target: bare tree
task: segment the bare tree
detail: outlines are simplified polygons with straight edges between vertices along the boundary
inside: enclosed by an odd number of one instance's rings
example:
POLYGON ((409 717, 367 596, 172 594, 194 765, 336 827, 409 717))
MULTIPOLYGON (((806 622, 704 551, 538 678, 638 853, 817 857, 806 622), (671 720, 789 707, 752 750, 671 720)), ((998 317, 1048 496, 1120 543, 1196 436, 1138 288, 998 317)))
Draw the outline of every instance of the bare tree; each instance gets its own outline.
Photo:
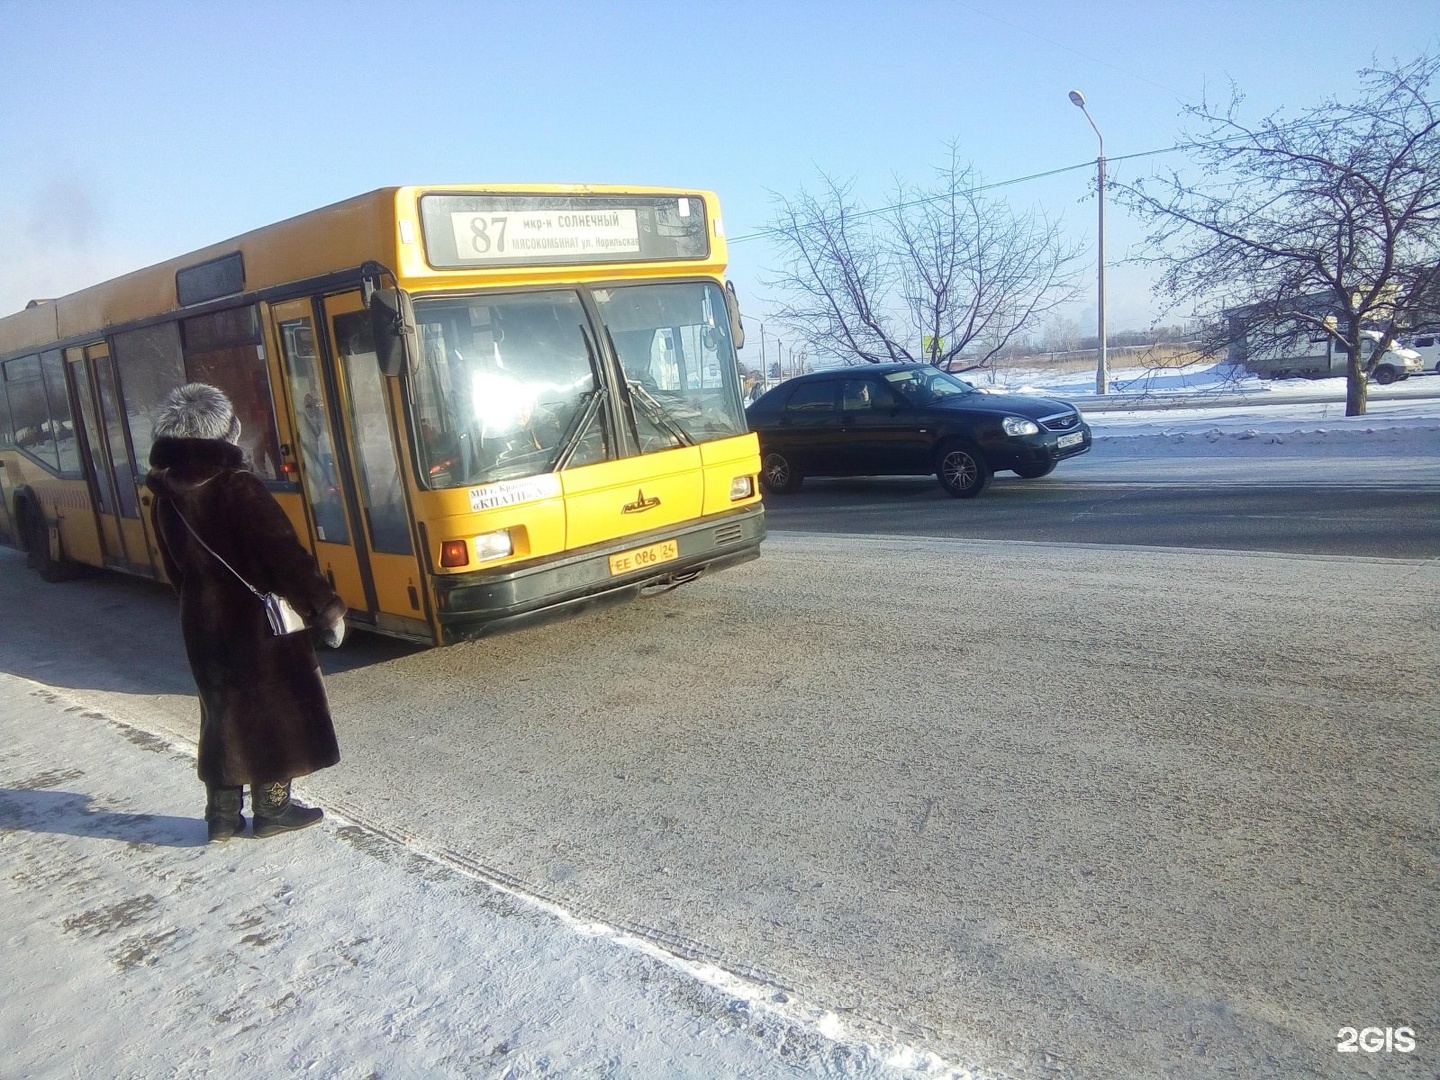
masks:
POLYGON ((1332 341, 1347 357, 1347 416, 1366 412, 1368 375, 1380 353, 1401 333, 1435 318, 1426 306, 1440 279, 1440 116, 1427 95, 1440 67, 1440 59, 1426 55, 1406 64, 1360 71, 1362 91, 1353 105, 1331 99, 1288 122, 1278 112, 1252 125, 1240 120, 1241 95, 1236 91, 1223 111, 1204 104, 1187 110, 1195 130, 1187 134, 1200 177, 1191 180, 1178 173, 1148 178, 1122 188, 1130 205, 1152 222, 1153 261, 1163 269, 1156 291, 1207 315, 1215 332, 1207 344, 1213 352, 1241 336, 1263 348, 1282 348, 1301 336, 1332 341), (1367 357, 1365 329, 1382 335, 1367 357))
POLYGON ((1055 314, 1045 320, 1043 326, 1042 346, 1048 352, 1066 352, 1078 349, 1081 335, 1079 324, 1075 319, 1061 315, 1055 314))
POLYGON ((973 169, 960 161, 953 146, 948 166, 937 170, 937 184, 925 190, 897 182, 891 206, 873 212, 855 203, 849 186, 823 174, 821 192, 777 199, 779 211, 772 228, 785 251, 786 265, 766 283, 786 297, 777 314, 819 351, 862 362, 927 361, 947 369, 987 368, 1007 345, 1073 296, 1080 248, 1064 243, 1058 225, 1039 212, 1015 215, 1003 201, 987 197, 973 169))

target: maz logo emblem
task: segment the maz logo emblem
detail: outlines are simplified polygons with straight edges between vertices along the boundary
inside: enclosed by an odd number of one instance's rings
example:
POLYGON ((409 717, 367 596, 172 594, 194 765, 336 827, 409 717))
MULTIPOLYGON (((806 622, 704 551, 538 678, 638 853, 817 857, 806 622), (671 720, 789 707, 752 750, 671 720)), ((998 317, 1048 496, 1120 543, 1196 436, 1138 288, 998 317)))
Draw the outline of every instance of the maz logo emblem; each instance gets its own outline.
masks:
POLYGON ((622 512, 628 514, 644 512, 659 506, 661 501, 658 497, 646 498, 642 490, 637 489, 637 501, 626 504, 622 507, 622 512))

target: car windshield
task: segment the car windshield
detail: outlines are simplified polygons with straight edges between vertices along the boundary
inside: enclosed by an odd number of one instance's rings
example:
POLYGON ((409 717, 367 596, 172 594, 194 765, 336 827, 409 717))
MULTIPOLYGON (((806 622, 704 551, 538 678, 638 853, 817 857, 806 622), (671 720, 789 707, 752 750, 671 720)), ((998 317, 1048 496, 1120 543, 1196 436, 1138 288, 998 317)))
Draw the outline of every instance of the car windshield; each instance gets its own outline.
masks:
MULTIPOLYGON (((1421 354, 1395 340, 1387 351, 1407 360, 1419 360, 1421 354)), ((1367 353, 1373 352, 1383 338, 1383 334, 1377 331, 1362 329, 1361 334, 1368 340, 1367 353)))
POLYGON ((884 377, 892 388, 905 400, 913 404, 926 405, 947 398, 969 395, 978 392, 973 386, 933 366, 926 365, 922 367, 906 369, 889 373, 884 377))

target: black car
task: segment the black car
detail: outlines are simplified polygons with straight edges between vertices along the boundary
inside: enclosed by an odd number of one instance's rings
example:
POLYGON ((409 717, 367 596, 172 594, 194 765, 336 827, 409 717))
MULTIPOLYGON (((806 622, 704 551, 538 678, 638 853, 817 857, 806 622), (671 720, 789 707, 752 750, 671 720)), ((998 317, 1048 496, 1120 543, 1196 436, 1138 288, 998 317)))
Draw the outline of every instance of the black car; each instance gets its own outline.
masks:
POLYGON ((934 473, 948 493, 959 498, 979 495, 995 470, 1009 470, 1028 480, 1049 474, 1060 460, 1089 451, 1092 441, 1091 431, 1074 405, 1051 399, 984 392, 930 364, 880 364, 824 371, 792 378, 761 396, 745 410, 750 428, 759 435, 762 487, 769 493, 793 492, 805 476, 910 475, 934 473))

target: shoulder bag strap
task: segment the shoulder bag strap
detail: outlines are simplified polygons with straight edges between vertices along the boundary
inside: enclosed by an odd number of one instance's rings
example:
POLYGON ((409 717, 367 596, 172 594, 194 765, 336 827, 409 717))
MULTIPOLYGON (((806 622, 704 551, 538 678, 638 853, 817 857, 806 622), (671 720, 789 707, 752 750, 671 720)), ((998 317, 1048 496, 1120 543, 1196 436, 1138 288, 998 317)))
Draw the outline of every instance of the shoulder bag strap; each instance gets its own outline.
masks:
POLYGON ((257 597, 263 599, 263 595, 251 585, 225 560, 208 545, 178 509, 173 500, 169 500, 169 505, 198 543, 212 556, 230 571, 245 588, 257 597))

